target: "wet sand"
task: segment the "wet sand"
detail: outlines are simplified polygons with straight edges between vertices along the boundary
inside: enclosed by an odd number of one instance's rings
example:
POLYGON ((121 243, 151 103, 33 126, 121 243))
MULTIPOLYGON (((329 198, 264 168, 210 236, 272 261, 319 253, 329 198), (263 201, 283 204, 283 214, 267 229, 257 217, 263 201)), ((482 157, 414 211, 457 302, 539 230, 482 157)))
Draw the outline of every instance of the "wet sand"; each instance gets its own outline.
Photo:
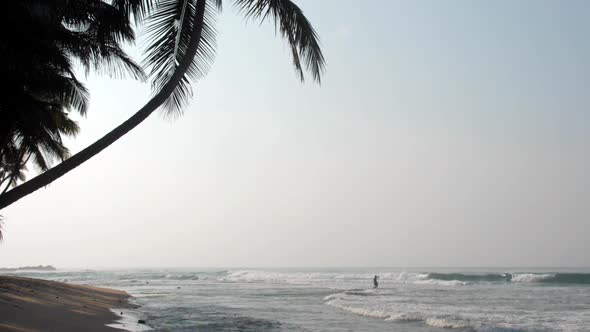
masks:
POLYGON ((105 325, 112 323, 119 317, 108 309, 110 308, 127 308, 131 307, 127 300, 130 296, 123 291, 87 286, 75 285, 52 281, 10 276, 0 276, 0 331, 36 332, 45 331, 62 331, 66 332, 75 331, 122 331, 105 325))

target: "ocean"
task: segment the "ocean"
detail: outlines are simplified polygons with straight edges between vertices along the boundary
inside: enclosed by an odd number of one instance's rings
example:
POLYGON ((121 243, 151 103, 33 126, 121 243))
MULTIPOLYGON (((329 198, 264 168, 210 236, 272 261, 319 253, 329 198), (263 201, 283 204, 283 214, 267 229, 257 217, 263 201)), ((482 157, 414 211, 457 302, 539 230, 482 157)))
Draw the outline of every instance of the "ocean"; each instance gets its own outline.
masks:
POLYGON ((154 331, 442 331, 590 331, 590 269, 505 269, 491 268, 469 269, 431 269, 344 268, 339 269, 169 269, 57 271, 53 272, 23 272, 18 275, 126 290, 134 297, 133 302, 139 305, 138 310, 124 311, 122 323, 130 330, 146 328, 133 323, 138 318, 144 319, 154 331), (378 275, 379 288, 373 288, 373 275, 378 275))

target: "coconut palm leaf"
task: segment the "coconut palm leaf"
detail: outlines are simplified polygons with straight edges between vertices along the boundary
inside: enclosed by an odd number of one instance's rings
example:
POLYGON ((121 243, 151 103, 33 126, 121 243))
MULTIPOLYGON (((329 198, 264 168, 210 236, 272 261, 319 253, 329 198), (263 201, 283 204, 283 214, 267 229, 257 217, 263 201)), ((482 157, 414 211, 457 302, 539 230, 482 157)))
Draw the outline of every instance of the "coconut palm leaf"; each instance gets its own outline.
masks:
MULTIPOLYGON (((144 66, 149 69, 152 82, 155 92, 160 91, 164 84, 168 82, 180 58, 184 57, 184 51, 189 40, 189 33, 193 28, 193 18, 197 0, 161 0, 146 19, 147 44, 146 55, 144 66)), ((314 80, 320 82, 325 65, 325 61, 319 43, 317 34, 298 6, 287 0, 235 0, 234 4, 246 18, 263 20, 267 18, 273 19, 282 36, 286 39, 291 48, 294 66, 301 80, 305 80, 303 67, 311 73, 314 80)), ((215 23, 216 12, 222 9, 222 0, 216 0, 206 6, 206 13, 203 25, 203 31, 198 51, 186 75, 182 77, 173 93, 164 104, 165 115, 171 116, 180 115, 193 94, 191 86, 191 80, 195 81, 204 77, 209 70, 214 59, 216 46, 215 41, 216 34, 215 23)))
POLYGON ((276 27, 287 41, 291 48, 293 61, 294 66, 301 80, 304 81, 304 72, 302 66, 302 62, 305 67, 311 73, 314 80, 320 83, 322 74, 325 68, 325 60, 320 47, 317 34, 311 24, 303 14, 302 10, 290 0, 234 0, 235 5, 244 16, 249 19, 257 19, 264 20, 270 17, 274 22, 276 27))
MULTIPOLYGON (((50 54, 48 47, 56 51, 60 50, 64 52, 63 56, 76 58, 85 68, 87 72, 94 70, 116 77, 122 77, 127 74, 136 79, 145 79, 142 68, 124 53, 121 47, 121 43, 133 43, 135 39, 135 33, 127 15, 116 7, 102 0, 71 1, 65 0, 55 0, 48 2, 33 0, 22 0, 21 6, 28 9, 31 14, 29 20, 20 20, 20 25, 36 28, 35 34, 24 35, 24 37, 33 37, 33 41, 41 42, 46 45, 43 55, 50 54)), ((39 50, 31 50, 33 54, 39 54, 39 50)))
POLYGON ((111 4, 130 18, 134 18, 136 23, 137 24, 141 23, 142 19, 143 19, 157 6, 158 0, 113 0, 111 4))
MULTIPOLYGON (((146 39, 147 45, 144 66, 149 70, 153 88, 157 93, 170 80, 180 60, 184 58, 191 39, 191 35, 195 28, 195 17, 198 0, 162 0, 146 19, 146 39)), ((202 22, 202 31, 197 53, 193 59, 185 75, 181 78, 170 97, 166 100, 163 106, 166 116, 174 116, 180 114, 192 95, 192 90, 189 79, 197 80, 205 76, 210 67, 215 55, 215 40, 216 32, 214 27, 216 15, 216 7, 211 3, 206 3, 204 18, 202 22)))

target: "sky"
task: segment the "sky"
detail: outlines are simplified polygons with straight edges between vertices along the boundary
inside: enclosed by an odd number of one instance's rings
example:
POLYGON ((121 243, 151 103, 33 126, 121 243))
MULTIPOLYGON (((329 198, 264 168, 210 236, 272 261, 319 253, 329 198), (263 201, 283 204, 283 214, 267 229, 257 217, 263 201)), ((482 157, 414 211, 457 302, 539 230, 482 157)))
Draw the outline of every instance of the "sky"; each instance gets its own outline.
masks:
MULTIPOLYGON (((218 19, 218 54, 208 77, 193 85, 196 96, 181 118, 168 119, 157 113, 105 151, 57 181, 3 210, 5 240, 0 246, 1 266, 50 264, 64 268, 184 267, 261 267, 590 266, 590 174, 590 40, 589 1, 402 1, 302 0, 297 2, 319 33, 328 66, 321 85, 299 82, 292 66, 288 49, 269 23, 246 22, 228 3, 218 19)), ((83 132, 67 144, 75 153, 132 115, 151 95, 150 85, 91 74, 86 80, 92 99, 87 117, 79 119, 83 132)), ((129 51, 140 57, 140 46, 129 51)))

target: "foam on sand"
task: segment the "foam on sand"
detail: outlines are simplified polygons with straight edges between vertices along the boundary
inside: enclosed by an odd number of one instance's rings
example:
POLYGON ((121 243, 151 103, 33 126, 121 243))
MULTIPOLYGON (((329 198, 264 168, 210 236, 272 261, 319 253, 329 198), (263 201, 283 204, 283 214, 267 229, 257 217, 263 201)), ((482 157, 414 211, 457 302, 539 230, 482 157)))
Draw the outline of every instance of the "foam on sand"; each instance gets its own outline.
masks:
POLYGON ((135 312, 130 310, 122 309, 112 309, 110 310, 120 318, 116 322, 111 324, 107 324, 108 327, 110 327, 132 332, 136 332, 147 331, 153 330, 149 325, 143 324, 138 323, 139 319, 139 315, 135 312))

